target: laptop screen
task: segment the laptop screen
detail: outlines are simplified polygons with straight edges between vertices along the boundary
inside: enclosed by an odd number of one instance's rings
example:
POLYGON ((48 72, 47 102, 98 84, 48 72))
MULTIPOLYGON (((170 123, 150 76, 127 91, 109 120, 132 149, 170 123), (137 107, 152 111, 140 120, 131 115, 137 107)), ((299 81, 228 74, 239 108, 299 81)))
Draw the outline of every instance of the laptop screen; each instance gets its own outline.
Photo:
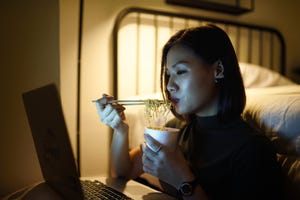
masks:
POLYGON ((76 165, 68 133, 63 114, 60 97, 57 88, 53 83, 45 86, 23 93, 23 100, 28 120, 31 130, 35 146, 42 172, 44 178, 47 184, 48 184, 56 191, 68 199, 81 199, 83 197, 76 165))

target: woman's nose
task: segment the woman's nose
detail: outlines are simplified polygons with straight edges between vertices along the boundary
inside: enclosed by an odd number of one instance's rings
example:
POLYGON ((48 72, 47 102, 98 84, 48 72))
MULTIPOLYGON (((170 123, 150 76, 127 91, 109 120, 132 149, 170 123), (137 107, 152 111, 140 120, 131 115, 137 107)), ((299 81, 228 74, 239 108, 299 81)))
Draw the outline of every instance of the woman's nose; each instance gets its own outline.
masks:
POLYGON ((171 94, 171 92, 175 92, 177 89, 177 87, 175 83, 172 78, 170 78, 167 85, 167 89, 171 94))

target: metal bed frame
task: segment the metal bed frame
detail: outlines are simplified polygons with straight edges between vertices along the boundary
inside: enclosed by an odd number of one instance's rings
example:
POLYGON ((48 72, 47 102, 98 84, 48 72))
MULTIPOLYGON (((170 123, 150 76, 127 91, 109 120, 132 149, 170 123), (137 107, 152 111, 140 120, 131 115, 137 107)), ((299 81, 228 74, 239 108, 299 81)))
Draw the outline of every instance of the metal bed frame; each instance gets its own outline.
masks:
MULTIPOLYGON (((215 19, 207 17, 170 12, 133 7, 131 7, 123 10, 119 13, 115 21, 112 38, 113 36, 113 94, 117 99, 119 94, 120 79, 118 75, 121 64, 119 60, 120 48, 120 43, 119 39, 120 35, 120 31, 125 25, 121 23, 126 19, 126 17, 134 15, 132 20, 130 22, 134 23, 138 30, 142 25, 142 17, 145 15, 150 16, 155 33, 155 37, 157 37, 159 26, 158 24, 160 17, 167 18, 169 29, 173 30, 176 19, 180 19, 184 23, 183 28, 190 27, 189 22, 191 21, 196 22, 200 25, 202 23, 212 23, 218 25, 226 31, 230 37, 234 46, 237 55, 240 61, 257 64, 271 69, 285 75, 285 67, 286 57, 285 59, 286 49, 284 39, 280 32, 274 28, 227 20, 219 19, 215 19)), ((139 31, 133 33, 137 43, 145 41, 139 41, 141 36, 139 31)), ((155 39, 154 46, 155 55, 159 52, 157 39, 155 39)), ((138 50, 137 51, 134 59, 139 59, 138 50)), ((137 71, 140 66, 136 66, 137 71)), ((157 59, 156 55, 153 59, 157 59)), ((139 65, 138 61, 135 65, 139 65)), ((160 66, 152 66, 156 68, 160 66)))

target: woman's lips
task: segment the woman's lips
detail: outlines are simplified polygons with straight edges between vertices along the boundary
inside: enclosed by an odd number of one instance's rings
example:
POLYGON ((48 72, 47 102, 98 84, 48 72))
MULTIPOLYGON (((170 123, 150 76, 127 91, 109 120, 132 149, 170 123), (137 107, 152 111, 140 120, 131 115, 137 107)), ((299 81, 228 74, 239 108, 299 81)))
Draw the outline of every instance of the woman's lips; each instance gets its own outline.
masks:
POLYGON ((171 100, 171 101, 174 105, 178 103, 179 101, 179 99, 177 98, 172 97, 170 100, 171 100))

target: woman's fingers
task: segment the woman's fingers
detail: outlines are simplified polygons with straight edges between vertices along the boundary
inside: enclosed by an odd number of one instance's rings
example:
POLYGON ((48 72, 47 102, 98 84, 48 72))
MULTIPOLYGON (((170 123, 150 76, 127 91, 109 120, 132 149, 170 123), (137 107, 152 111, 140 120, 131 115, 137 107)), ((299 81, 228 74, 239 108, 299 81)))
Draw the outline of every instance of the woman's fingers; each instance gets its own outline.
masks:
POLYGON ((101 121, 107 124, 109 124, 109 123, 114 121, 116 123, 118 120, 119 122, 121 118, 120 114, 121 116, 122 108, 121 110, 120 108, 121 112, 116 108, 117 107, 110 104, 108 104, 101 114, 101 121))
POLYGON ((113 128, 115 128, 120 124, 122 120, 125 120, 125 115, 124 113, 125 107, 119 104, 115 103, 109 103, 114 99, 113 96, 112 96, 105 94, 103 94, 102 97, 95 102, 98 112, 100 119, 103 123, 113 128))
POLYGON ((153 152, 157 154, 161 149, 162 147, 163 146, 148 134, 146 133, 144 136, 146 143, 147 147, 151 149, 153 152))
POLYGON ((151 171, 154 169, 152 168, 154 165, 154 160, 152 159, 154 155, 153 152, 147 148, 147 146, 145 142, 142 146, 143 155, 142 158, 143 167, 143 171, 151 174, 151 171), (152 153, 153 155, 151 155, 152 153))

